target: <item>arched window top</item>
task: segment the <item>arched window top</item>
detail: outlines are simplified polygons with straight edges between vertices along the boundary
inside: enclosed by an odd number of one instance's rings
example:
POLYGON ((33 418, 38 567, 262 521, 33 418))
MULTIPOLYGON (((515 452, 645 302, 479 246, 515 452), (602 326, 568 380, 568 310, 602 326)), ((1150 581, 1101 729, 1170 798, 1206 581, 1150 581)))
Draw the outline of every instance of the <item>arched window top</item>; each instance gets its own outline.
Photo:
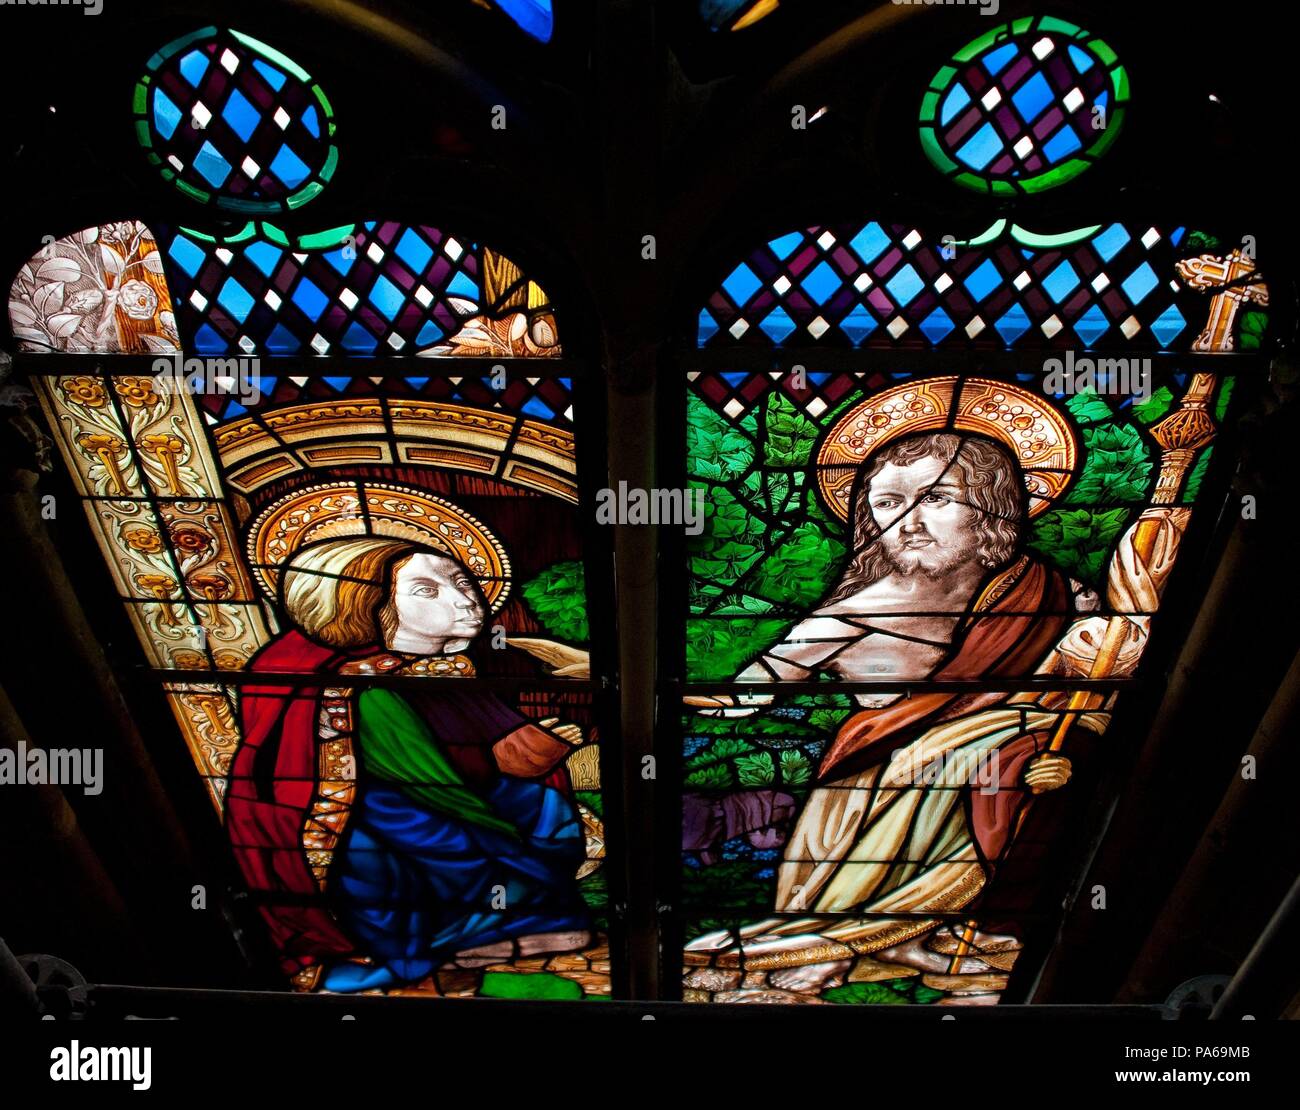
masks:
POLYGON ((708 298, 698 317, 698 346, 816 346, 850 348, 1057 348, 1120 345, 1159 350, 1232 349, 1233 327, 1205 342, 1198 332, 1217 286, 1240 284, 1245 296, 1232 295, 1241 348, 1257 347, 1266 322, 1267 287, 1258 276, 1242 285, 1242 277, 1256 273, 1255 261, 1213 237, 1183 228, 1111 221, 1060 235, 1037 234, 1001 219, 978 237, 964 241, 929 233, 908 223, 873 222, 815 226, 780 235, 752 251, 708 298))
POLYGON ((10 321, 26 350, 78 353, 171 353, 180 349, 200 355, 269 355, 274 356, 419 354, 429 356, 552 357, 561 354, 555 312, 545 291, 503 254, 433 226, 374 220, 292 238, 271 223, 250 221, 239 233, 221 238, 186 228, 158 227, 156 234, 138 221, 122 221, 79 231, 44 247, 21 269, 10 290, 10 321))
POLYGON ((322 89, 301 66, 272 47, 238 31, 206 27, 166 45, 150 59, 136 89, 133 105, 138 139, 164 177, 192 199, 235 212, 267 214, 299 207, 317 196, 332 177, 338 163, 333 108, 322 89))
POLYGON ((1082 173, 1113 144, 1120 131, 1129 97, 1128 76, 1113 50, 1105 42, 1071 23, 1047 16, 1018 20, 991 31, 963 47, 935 75, 923 99, 920 114, 920 138, 929 160, 959 186, 1000 195, 1040 191, 1062 184, 1082 173))

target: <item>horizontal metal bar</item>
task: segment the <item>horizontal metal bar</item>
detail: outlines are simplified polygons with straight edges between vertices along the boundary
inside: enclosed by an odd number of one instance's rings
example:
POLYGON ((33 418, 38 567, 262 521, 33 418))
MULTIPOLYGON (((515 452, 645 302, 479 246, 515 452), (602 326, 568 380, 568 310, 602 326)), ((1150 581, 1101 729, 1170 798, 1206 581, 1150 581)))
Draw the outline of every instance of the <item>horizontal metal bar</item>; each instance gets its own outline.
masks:
POLYGON ((847 681, 774 681, 770 682, 698 681, 670 678, 661 679, 661 686, 668 690, 685 694, 744 693, 799 694, 844 694, 880 691, 904 693, 949 692, 1017 692, 1086 690, 1100 693, 1140 689, 1148 684, 1144 679, 1104 679, 1027 676, 1019 679, 967 679, 931 680, 866 679, 847 681))
POLYGON ((529 691, 571 693, 594 693, 608 685, 607 680, 543 676, 539 678, 508 676, 424 676, 404 674, 340 674, 332 672, 259 672, 153 668, 138 665, 134 671, 145 677, 170 685, 283 686, 362 688, 377 686, 405 688, 427 688, 431 683, 452 682, 461 683, 472 682, 481 688, 504 691, 529 691))
MULTIPOLYGON (((514 377, 580 377, 591 369, 591 363, 585 360, 565 358, 438 357, 425 358, 407 355, 369 357, 334 354, 303 356, 246 355, 241 353, 207 356, 187 351, 182 353, 182 359, 258 361, 260 371, 279 377, 291 376, 314 377, 360 376, 367 377, 424 377, 490 375, 496 366, 504 366, 508 375, 514 377)), ((94 374, 99 373, 152 376, 157 359, 173 362, 175 355, 37 353, 20 351, 13 355, 15 369, 29 376, 65 375, 71 373, 94 374)))

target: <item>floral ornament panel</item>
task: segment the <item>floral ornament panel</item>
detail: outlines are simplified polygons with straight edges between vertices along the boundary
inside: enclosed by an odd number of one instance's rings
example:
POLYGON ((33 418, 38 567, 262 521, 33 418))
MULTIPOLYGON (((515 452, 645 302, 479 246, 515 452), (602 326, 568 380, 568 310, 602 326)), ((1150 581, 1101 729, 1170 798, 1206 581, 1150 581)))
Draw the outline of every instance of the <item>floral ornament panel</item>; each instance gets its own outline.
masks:
POLYGON ((974 239, 957 241, 911 225, 875 221, 810 227, 782 235, 756 248, 728 274, 698 313, 698 346, 992 349, 1124 347, 1149 351, 1254 349, 1261 346, 1267 325, 1268 287, 1260 262, 1232 240, 1182 227, 1113 222, 1055 235, 1038 234, 1002 219, 974 239))
POLYGON ((689 1001, 996 1004, 1025 945, 1050 928, 1053 853, 1072 836, 1070 799, 1101 788, 1099 740, 1144 654, 1203 489, 1212 446, 1230 406, 1232 378, 1178 371, 1116 394, 1045 392, 1042 374, 977 376, 812 372, 803 386, 787 375, 692 373, 688 376, 688 481, 704 495, 706 525, 688 546, 687 682, 683 708, 683 991, 689 1001), (825 682, 824 692, 790 693, 782 682, 825 682), (769 684, 768 688, 718 690, 716 683, 769 684))
POLYGON ((999 195, 1041 191, 1067 182, 1082 173, 1110 148, 1121 131, 1129 99, 1128 75, 1112 49, 1102 40, 1070 23, 1048 16, 1021 19, 991 31, 965 46, 935 75, 922 101, 919 126, 922 146, 931 162, 960 186, 999 195))
POLYGON ((561 353, 555 314, 547 294, 514 263, 496 251, 430 226, 371 220, 291 239, 271 223, 249 223, 240 233, 219 239, 188 229, 163 229, 164 259, 179 304, 186 347, 201 354, 350 355, 418 354, 423 356, 554 357, 561 353))
POLYGON ((318 195, 335 172, 338 160, 333 109, 321 88, 301 66, 277 50, 238 31, 206 27, 167 45, 150 58, 133 96, 137 136, 148 157, 166 179, 192 199, 234 212, 265 215, 299 207, 318 195))
POLYGON ((88 228, 45 244, 19 271, 10 289, 9 320, 20 350, 38 352, 164 354, 180 351, 177 326, 162 260, 153 233, 140 221, 127 220, 88 228))

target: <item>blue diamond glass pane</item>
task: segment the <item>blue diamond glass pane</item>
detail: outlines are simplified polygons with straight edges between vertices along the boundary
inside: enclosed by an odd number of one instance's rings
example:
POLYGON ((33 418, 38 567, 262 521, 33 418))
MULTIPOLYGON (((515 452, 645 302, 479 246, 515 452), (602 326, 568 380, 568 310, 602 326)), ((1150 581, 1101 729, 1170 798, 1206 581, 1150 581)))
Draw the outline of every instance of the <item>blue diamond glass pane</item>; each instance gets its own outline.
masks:
POLYGON ((1158 278, 1149 263, 1144 262, 1122 283, 1122 287, 1132 304, 1137 305, 1154 289, 1158 282, 1158 278))
POLYGON ((478 285, 463 271, 458 271, 447 286, 448 293, 477 302, 480 295, 478 285))
POLYGON ((940 122, 945 126, 963 109, 971 102, 971 97, 965 86, 959 82, 954 85, 945 98, 941 109, 940 122))
POLYGON ((800 244, 805 236, 798 232, 793 232, 770 241, 768 245, 778 259, 785 260, 800 244))
POLYGON ((930 343, 937 345, 954 329, 953 321, 942 308, 936 308, 920 325, 920 329, 930 343))
POLYGON ((155 128, 164 140, 171 139, 181 119, 181 109, 160 89, 155 89, 153 103, 155 128))
POLYGON ((742 263, 723 281, 723 287, 738 308, 743 308, 745 304, 759 287, 761 283, 747 264, 742 263))
POLYGON ((1032 123, 1053 99, 1051 87, 1041 72, 1036 72, 1012 95, 1012 100, 1018 112, 1027 123, 1032 123))
POLYGON ((417 336, 416 343, 418 347, 425 347, 435 343, 444 336, 443 331, 436 322, 429 320, 423 326, 417 336))
POLYGON ((554 17, 552 9, 552 0, 495 0, 498 7, 529 35, 542 42, 550 42, 554 29, 554 17))
POLYGON ((215 149, 210 142, 206 141, 196 157, 194 165, 196 170, 215 188, 221 188, 231 172, 231 166, 223 156, 215 149))
POLYGON ((801 286, 820 306, 842 285, 840 277, 827 261, 824 260, 800 281, 801 286))
POLYGON ((281 323, 277 323, 266 341, 266 347, 273 354, 291 354, 299 351, 300 343, 298 337, 281 323))
POLYGON ((323 256, 329 264, 342 276, 346 276, 356 262, 356 254, 354 250, 351 257, 345 256, 343 247, 333 251, 328 252, 323 256))
POLYGON ((1054 302, 1059 304, 1079 285, 1081 280, 1068 259, 1063 261, 1042 280, 1042 285, 1054 302))
POLYGON ((329 299, 320 288, 308 279, 304 278, 299 283, 292 296, 293 303, 315 322, 329 304, 329 299))
POLYGON ((1085 51, 1072 44, 1068 48, 1068 52, 1077 72, 1081 74, 1086 73, 1094 64, 1093 58, 1085 51))
POLYGON ((1171 304, 1150 326, 1152 332, 1162 347, 1166 347, 1186 328, 1186 321, 1177 306, 1171 304))
POLYGON ((795 330, 795 325, 786 311, 778 305, 759 325, 762 331, 771 339, 774 344, 779 344, 795 330))
POLYGON ((253 64, 256 69, 271 86, 275 91, 279 91, 284 85, 286 78, 282 72, 261 59, 254 59, 253 64))
POLYGON ((858 345, 877 328, 878 323, 866 307, 859 304, 854 307, 841 321, 839 326, 854 345, 858 345))
POLYGON ((1104 262, 1109 262, 1130 240, 1130 235, 1124 226, 1118 222, 1098 233, 1092 240, 1092 245, 1104 262))
POLYGON ((542 419, 549 420, 554 418, 555 414, 553 410, 539 399, 534 397, 525 402, 521 405, 521 409, 526 412, 542 419))
POLYGON ((310 169, 292 150, 286 143, 281 146, 270 166, 270 170, 287 188, 296 189, 310 174, 310 169))
MULTIPOLYGON (((344 348, 350 352, 361 353, 373 351, 377 345, 377 340, 359 322, 354 320, 341 341, 344 348)), ((345 383, 347 379, 342 379, 345 383)))
POLYGON ((957 152, 957 157, 973 169, 982 170, 1002 149, 1002 141, 992 123, 986 122, 957 152))
POLYGON ((245 321, 255 302, 251 294, 232 277, 227 279, 217 296, 217 302, 241 324, 245 321))
POLYGON ((189 239, 178 235, 173 241, 168 252, 171 257, 191 279, 197 274, 206 257, 206 253, 198 246, 189 239))
POLYGON ((699 316, 697 338, 697 344, 702 346, 719 331, 718 325, 710 313, 706 310, 702 310, 699 316))
POLYGON ((194 340, 196 350, 201 354, 211 354, 224 352, 227 347, 226 340, 209 323, 204 323, 196 330, 194 340))
POLYGON ((1023 306, 1016 304, 1011 307, 994 325, 1004 341, 1009 347, 1029 328, 1030 322, 1023 306))
POLYGON ((849 246, 857 253, 864 263, 870 263, 880 255, 891 243, 891 239, 878 223, 872 222, 867 225, 850 241, 849 246))
POLYGON ((320 138, 320 127, 319 114, 313 105, 305 111, 302 118, 303 125, 314 138, 320 138))
POLYGON ((1064 158, 1082 148, 1082 144, 1074 130, 1070 125, 1066 124, 1043 146, 1043 154, 1049 161, 1054 162, 1064 158))
POLYGON ((245 252, 246 257, 268 278, 272 276, 275 268, 283 254, 282 250, 265 241, 258 241, 249 246, 245 252))
POLYGON ((381 275, 376 281, 369 295, 370 300, 390 322, 393 322, 405 303, 405 297, 399 288, 386 277, 381 275))
POLYGON ((398 241, 395 250, 399 258, 418 275, 422 275, 433 256, 433 250, 414 228, 408 228, 398 241))
POLYGON ((977 302, 981 301, 1002 283, 1002 278, 996 266, 991 259, 986 259, 981 265, 964 279, 963 283, 970 294, 977 302))
POLYGON ((1110 323, 1101 307, 1094 303, 1085 313, 1074 322, 1073 329, 1080 340, 1085 346, 1090 346, 1109 329, 1110 323))
POLYGON ((183 58, 179 64, 180 71, 185 80, 193 86, 197 88, 207 70, 209 63, 207 56, 201 50, 192 50, 183 58))
POLYGON ((925 285, 913 267, 909 264, 904 264, 886 283, 886 288, 899 306, 904 307, 919 293, 925 285))
POLYGON ((995 76, 1018 54, 1018 45, 1012 41, 988 53, 983 60, 983 64, 990 75, 995 76))
POLYGON ((236 88, 231 94, 222 112, 222 117, 242 140, 247 142, 259 124, 261 116, 251 103, 236 88))

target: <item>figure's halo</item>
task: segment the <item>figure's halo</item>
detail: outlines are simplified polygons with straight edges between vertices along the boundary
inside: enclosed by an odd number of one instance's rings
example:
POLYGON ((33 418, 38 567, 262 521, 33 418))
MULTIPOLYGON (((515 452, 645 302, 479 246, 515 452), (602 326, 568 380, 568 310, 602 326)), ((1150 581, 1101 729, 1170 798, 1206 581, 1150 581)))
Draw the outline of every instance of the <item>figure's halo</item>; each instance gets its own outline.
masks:
POLYGON ((842 522, 850 519, 853 482, 863 464, 884 445, 904 435, 927 431, 971 432, 987 436, 1006 446, 1020 467, 1029 493, 1029 517, 1034 517, 1048 509, 1072 479, 1078 458, 1078 446, 1071 424, 1059 409, 1035 394, 1012 384, 979 378, 962 379, 954 375, 906 382, 878 392, 844 413, 824 437, 816 458, 818 487, 824 503, 842 522))
POLYGON ((247 549, 252 570, 262 588, 275 599, 280 567, 306 544, 339 537, 379 536, 410 541, 441 551, 462 564, 476 579, 493 613, 503 607, 511 588, 511 567, 503 544, 481 521, 444 498, 406 485, 364 481, 344 481, 308 486, 281 497, 260 512, 248 530, 247 549))

